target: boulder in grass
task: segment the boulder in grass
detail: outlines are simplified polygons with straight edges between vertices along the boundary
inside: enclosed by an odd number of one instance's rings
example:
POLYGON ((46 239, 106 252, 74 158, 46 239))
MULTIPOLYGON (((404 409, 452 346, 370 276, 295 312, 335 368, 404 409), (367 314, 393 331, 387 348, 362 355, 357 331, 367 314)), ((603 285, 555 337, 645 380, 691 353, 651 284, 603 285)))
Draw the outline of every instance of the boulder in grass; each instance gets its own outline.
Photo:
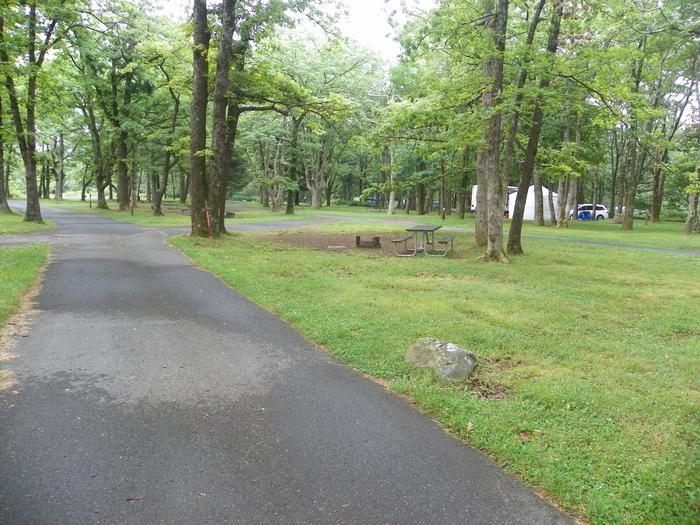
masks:
POLYGON ((470 377, 473 373, 477 365, 476 356, 469 350, 461 346, 434 338, 421 338, 407 351, 405 358, 408 362, 419 368, 429 368, 435 371, 440 378, 456 381, 470 377))

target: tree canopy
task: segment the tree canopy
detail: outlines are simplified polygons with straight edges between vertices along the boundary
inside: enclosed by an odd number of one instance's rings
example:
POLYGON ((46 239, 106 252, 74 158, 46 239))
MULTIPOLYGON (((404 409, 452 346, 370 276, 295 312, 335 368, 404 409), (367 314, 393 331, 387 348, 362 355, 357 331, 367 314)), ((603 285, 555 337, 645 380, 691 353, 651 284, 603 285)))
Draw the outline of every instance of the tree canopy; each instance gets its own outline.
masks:
POLYGON ((636 209, 655 222, 663 215, 687 215, 687 232, 698 231, 698 58, 700 10, 691 0, 577 1, 551 0, 439 0, 429 12, 406 8, 396 35, 403 52, 393 64, 339 32, 333 12, 321 0, 197 0, 191 18, 181 24, 158 15, 152 4, 127 0, 73 1, 7 2, 0 9, 0 210, 14 192, 27 194, 26 221, 41 221, 40 199, 76 193, 83 199, 95 192, 98 206, 126 209, 148 200, 158 216, 164 197, 192 203, 193 234, 211 236, 223 234, 226 199, 248 197, 289 215, 301 201, 316 208, 340 203, 386 207, 387 212, 476 214, 476 243, 485 247, 487 258, 502 261, 523 251, 520 235, 526 194, 533 184, 537 193, 535 221, 543 226, 546 206, 560 229, 576 218, 579 203, 605 204, 624 229, 633 228, 636 209), (504 210, 511 223, 507 247, 503 234, 504 210), (542 186, 556 193, 556 201, 543 199, 542 186), (510 203, 508 187, 518 188, 514 207, 510 203), (478 185, 473 211, 471 192, 478 185))

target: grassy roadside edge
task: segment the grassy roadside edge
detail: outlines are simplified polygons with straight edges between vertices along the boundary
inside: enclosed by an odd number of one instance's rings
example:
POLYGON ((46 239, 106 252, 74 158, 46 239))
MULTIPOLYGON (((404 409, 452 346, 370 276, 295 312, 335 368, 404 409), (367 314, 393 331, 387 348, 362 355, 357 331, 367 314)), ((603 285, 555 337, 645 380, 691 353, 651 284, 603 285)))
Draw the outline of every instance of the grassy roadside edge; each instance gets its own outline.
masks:
POLYGON ((11 352, 18 338, 27 334, 29 330, 29 325, 31 321, 38 312, 35 306, 35 300, 41 290, 44 280, 46 270, 51 261, 51 254, 49 244, 33 244, 28 246, 0 248, 0 253, 6 250, 16 251, 29 249, 34 252, 34 256, 41 258, 35 265, 28 268, 31 278, 28 274, 14 291, 8 302, 8 307, 0 311, 0 391, 6 390, 12 387, 15 383, 13 371, 4 367, 3 364, 11 361, 17 356, 11 352))
POLYGON ((0 214, 0 236, 6 236, 47 231, 52 230, 56 228, 56 224, 52 221, 48 219, 44 219, 44 223, 26 222, 23 221, 23 214, 14 209, 12 214, 0 214))

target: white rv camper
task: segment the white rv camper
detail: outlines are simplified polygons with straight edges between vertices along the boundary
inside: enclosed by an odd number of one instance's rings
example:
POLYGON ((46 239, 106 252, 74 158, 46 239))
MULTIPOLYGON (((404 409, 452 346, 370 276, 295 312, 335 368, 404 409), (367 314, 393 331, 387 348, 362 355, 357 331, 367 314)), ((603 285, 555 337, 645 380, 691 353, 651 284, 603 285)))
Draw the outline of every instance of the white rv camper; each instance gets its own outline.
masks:
MULTIPOLYGON (((504 214, 508 215, 510 196, 517 193, 517 186, 508 186, 508 194, 504 200, 504 214)), ((477 208, 477 197, 478 185, 473 185, 472 189, 471 198, 471 211, 475 212, 477 208)))
MULTIPOLYGON (((534 220, 535 216, 535 201, 534 186, 530 186, 528 190, 523 220, 534 220)), ((543 203, 543 216, 545 221, 551 220, 551 216, 549 202, 549 196, 550 190, 544 186, 542 187, 543 203)), ((514 209, 517 195, 517 191, 509 195, 509 202, 508 207, 510 210, 514 209)), ((555 213, 555 217, 558 207, 558 197, 557 193, 552 192, 555 213)))

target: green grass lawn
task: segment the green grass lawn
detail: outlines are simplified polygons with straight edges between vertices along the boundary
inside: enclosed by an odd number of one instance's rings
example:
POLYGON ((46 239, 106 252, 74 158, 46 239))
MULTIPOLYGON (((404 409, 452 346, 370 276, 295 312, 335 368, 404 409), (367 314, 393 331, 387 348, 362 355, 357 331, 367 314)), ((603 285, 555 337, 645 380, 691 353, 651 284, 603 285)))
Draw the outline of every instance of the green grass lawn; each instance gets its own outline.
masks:
POLYGON ((4 325, 9 316, 15 312, 23 295, 36 280, 40 268, 44 263, 48 253, 48 245, 32 245, 28 246, 5 248, 0 248, 0 326, 4 325))
MULTIPOLYGON (((627 244, 633 245, 700 250, 700 236, 688 236, 683 233, 683 223, 667 221, 655 224, 645 224, 643 219, 636 219, 632 231, 623 231, 620 225, 610 221, 570 221, 567 228, 557 229, 549 225, 542 227, 536 227, 529 221, 524 224, 523 236, 542 236, 627 244)), ((345 206, 308 210, 313 213, 352 218, 363 218, 380 219, 384 221, 408 221, 427 224, 442 225, 446 227, 459 227, 474 230, 474 219, 472 214, 468 214, 464 220, 455 215, 447 215, 444 223, 437 213, 419 216, 414 213, 407 215, 404 210, 399 210, 392 216, 365 208, 345 206)), ((507 219, 504 223, 506 234, 511 224, 507 219)))
POLYGON ((636 220, 632 231, 623 231, 620 225, 610 221, 570 221, 567 228, 557 229, 550 226, 544 227, 537 227, 528 223, 524 228, 523 233, 525 237, 536 235, 615 243, 644 246, 652 246, 679 249, 700 250, 700 236, 691 236, 683 233, 683 222, 666 222, 645 224, 643 220, 636 220))
MULTIPOLYGON (((40 269, 46 260, 48 253, 48 245, 33 245, 24 247, 0 248, 0 330, 4 327, 9 317, 16 312, 24 295, 36 281, 40 269)), ((14 378, 11 371, 3 367, 4 362, 12 358, 4 345, 0 345, 0 391, 11 388, 14 383, 14 378)))
POLYGON ((0 214, 0 235, 9 234, 29 233, 53 229, 56 225, 51 221, 44 218, 44 223, 28 222, 23 222, 23 215, 19 214, 0 214))
MULTIPOLYGON (((391 389, 411 397, 416 404, 465 441, 491 454, 495 461, 572 512, 594 523, 698 523, 700 516, 700 416, 700 259, 679 255, 529 239, 526 254, 506 266, 481 262, 471 234, 457 233, 458 258, 394 258, 363 252, 335 253, 307 250, 237 234, 218 242, 177 236, 171 242, 202 266, 261 305, 293 323, 303 333, 335 356, 361 371, 386 381, 391 389), (422 336, 435 336, 467 346, 481 358, 477 374, 471 381, 454 384, 438 383, 430 373, 413 369, 402 359, 409 346, 422 336)), ((336 234, 346 229, 350 244, 354 225, 323 227, 336 234)), ((401 228, 370 225, 376 231, 401 228)))

